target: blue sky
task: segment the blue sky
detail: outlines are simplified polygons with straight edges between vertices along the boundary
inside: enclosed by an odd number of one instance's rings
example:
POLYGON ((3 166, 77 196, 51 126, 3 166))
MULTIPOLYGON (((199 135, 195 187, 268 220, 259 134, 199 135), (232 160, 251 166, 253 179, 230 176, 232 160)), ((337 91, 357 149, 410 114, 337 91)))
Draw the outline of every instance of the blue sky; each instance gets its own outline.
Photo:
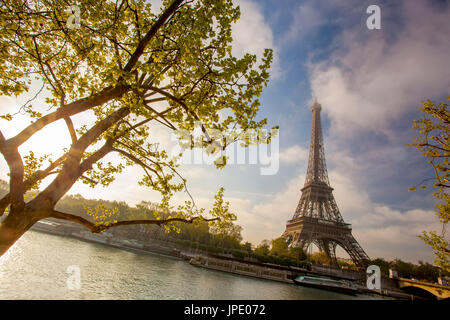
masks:
MULTIPOLYGON (((408 188, 433 175, 418 151, 407 147, 415 133, 411 130, 412 120, 420 116, 417 109, 423 99, 441 100, 450 93, 450 69, 447 64, 450 48, 450 7, 446 1, 435 1, 283 0, 241 0, 235 2, 241 6, 241 18, 234 27, 234 53, 251 52, 260 55, 267 46, 274 49, 275 59, 269 84, 262 95, 260 117, 268 117, 270 126, 280 125, 279 147, 280 168, 276 175, 261 175, 259 165, 231 165, 219 171, 208 165, 183 165, 181 171, 189 180, 189 187, 199 205, 208 207, 219 186, 225 186, 225 194, 238 217, 237 223, 244 227, 243 238, 257 244, 262 240, 278 237, 284 230, 286 220, 292 217, 303 185, 307 164, 311 124, 310 106, 315 95, 323 108, 322 115, 327 163, 331 186, 335 188, 334 194, 344 219, 353 226, 353 233, 370 257, 400 258, 412 261, 422 260, 432 261, 433 255, 417 236, 423 229, 438 229, 431 190, 408 192, 408 188), (369 30, 366 26, 366 8, 373 3, 381 7, 381 30, 369 30)), ((137 185, 138 168, 129 168, 108 189, 97 187, 93 190, 77 183, 69 193, 81 193, 84 197, 126 201, 134 205, 142 200, 158 201, 158 195, 137 185)), ((65 125, 61 123, 53 125, 33 140, 52 141, 52 148, 67 146, 69 136, 51 134, 65 125)), ((0 108, 6 110, 17 108, 26 97, 13 98, 0 97, 0 108)), ((170 134, 156 126, 153 137, 170 146, 170 134)), ((6 179, 6 164, 0 159, 0 178, 6 179)), ((5 121, 0 123, 7 136, 13 135, 15 128, 3 128, 5 121)), ((181 202, 186 196, 181 195, 175 199, 181 202)), ((47 143, 41 143, 44 152, 47 143)), ((83 120, 75 117, 74 122, 83 120)))

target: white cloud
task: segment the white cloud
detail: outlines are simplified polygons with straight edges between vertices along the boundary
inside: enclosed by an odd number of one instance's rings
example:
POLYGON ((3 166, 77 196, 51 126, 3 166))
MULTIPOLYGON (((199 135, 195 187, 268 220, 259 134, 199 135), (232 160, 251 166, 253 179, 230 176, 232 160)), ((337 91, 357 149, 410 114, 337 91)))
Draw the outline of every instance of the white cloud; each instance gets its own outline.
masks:
POLYGON ((185 166, 182 173, 183 177, 187 179, 188 181, 197 180, 210 179, 214 178, 215 174, 216 173, 212 170, 216 170, 215 167, 211 168, 209 170, 204 167, 197 167, 190 165, 192 166, 185 166))
POLYGON ((304 2, 293 10, 293 20, 290 26, 288 31, 284 34, 281 40, 282 45, 288 45, 291 43, 295 43, 302 40, 306 36, 311 34, 315 30, 324 24, 326 20, 323 14, 316 6, 315 2, 304 2))
POLYGON ((364 4, 359 0, 354 1, 346 0, 305 0, 297 3, 299 4, 291 9, 292 20, 290 25, 286 32, 281 37, 280 44, 287 47, 293 44, 297 45, 308 40, 312 37, 316 36, 321 27, 333 25, 349 25, 349 17, 355 13, 359 15, 365 11, 364 4))
POLYGON ((233 42, 232 54, 240 58, 246 53, 256 54, 260 59, 263 55, 265 48, 272 48, 274 51, 274 59, 270 70, 271 78, 278 78, 281 74, 281 70, 279 65, 278 50, 274 43, 274 39, 273 33, 261 10, 260 6, 257 2, 248 0, 241 0, 233 2, 235 5, 239 5, 241 12, 240 18, 233 26, 232 32, 233 42))
POLYGON ((337 47, 330 61, 310 65, 312 91, 319 99, 327 115, 332 119, 332 132, 342 134, 351 134, 358 130, 367 130, 389 133, 389 128, 407 112, 416 108, 423 99, 437 97, 450 91, 450 68, 444 68, 448 63, 448 54, 450 50, 450 19, 450 7, 439 11, 426 2, 403 1, 402 13, 405 26, 394 25, 385 20, 381 32, 365 30, 358 25, 346 30, 335 42, 337 47), (395 33, 395 42, 390 36, 390 32, 395 33))
POLYGON ((279 156, 280 158, 280 162, 286 164, 301 163, 308 159, 308 155, 309 153, 308 149, 302 148, 302 147, 298 145, 294 145, 280 152, 279 156))

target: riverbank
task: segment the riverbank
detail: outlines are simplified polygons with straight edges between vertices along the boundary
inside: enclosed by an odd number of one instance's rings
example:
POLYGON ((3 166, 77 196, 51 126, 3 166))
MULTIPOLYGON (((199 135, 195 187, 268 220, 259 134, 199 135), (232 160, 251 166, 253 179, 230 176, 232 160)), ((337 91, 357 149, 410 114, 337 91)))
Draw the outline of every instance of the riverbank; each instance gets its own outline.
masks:
POLYGON ((193 258, 201 257, 211 262, 206 266, 201 266, 210 269, 267 280, 293 284, 293 279, 301 275, 326 276, 331 278, 351 280, 358 284, 359 292, 366 295, 391 297, 389 298, 411 299, 410 295, 395 290, 385 289, 377 291, 367 289, 363 280, 365 280, 365 274, 347 271, 334 270, 329 268, 317 267, 310 270, 294 267, 261 263, 254 261, 247 261, 222 255, 203 255, 196 252, 185 251, 175 248, 170 248, 159 245, 142 244, 132 240, 120 239, 115 239, 108 233, 95 234, 79 229, 72 229, 66 225, 44 220, 37 223, 33 226, 31 230, 62 236, 74 238, 84 241, 103 245, 123 250, 128 250, 146 253, 155 253, 170 257, 189 261, 193 258))
POLYGON ((331 279, 340 280, 344 280, 353 282, 358 294, 408 300, 421 299, 397 290, 386 289, 376 290, 368 289, 363 282, 353 279, 327 275, 317 272, 305 269, 294 267, 288 267, 276 265, 270 265, 259 263, 233 259, 224 259, 220 257, 213 257, 197 255, 189 259, 190 264, 198 267, 251 277, 292 284, 295 283, 294 279, 300 276, 325 277, 331 279))
POLYGON ((364 296, 346 296, 341 294, 272 281, 200 268, 191 265, 183 260, 160 254, 149 253, 131 249, 119 250, 109 246, 83 241, 70 237, 64 237, 41 232, 31 231, 24 234, 8 252, 0 258, 0 299, 15 300, 105 300, 209 300, 212 304, 216 300, 254 300, 364 300, 373 298, 364 296), (79 267, 81 279, 79 290, 70 289, 67 284, 72 274, 68 272, 70 266, 79 267))
POLYGON ((167 256, 183 259, 183 256, 181 255, 179 250, 156 245, 145 245, 132 240, 120 239, 113 239, 108 233, 94 234, 88 231, 68 229, 67 226, 58 225, 55 222, 43 220, 36 223, 31 229, 31 230, 55 235, 74 238, 84 241, 104 245, 123 250, 128 250, 161 254, 167 256))

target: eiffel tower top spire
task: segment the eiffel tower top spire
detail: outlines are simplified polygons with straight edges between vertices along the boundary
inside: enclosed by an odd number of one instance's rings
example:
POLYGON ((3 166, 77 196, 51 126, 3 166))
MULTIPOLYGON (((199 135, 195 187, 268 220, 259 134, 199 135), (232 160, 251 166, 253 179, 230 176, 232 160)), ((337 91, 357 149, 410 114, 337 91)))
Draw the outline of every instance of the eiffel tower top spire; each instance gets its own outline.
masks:
POLYGON ((330 185, 329 182, 326 166, 321 122, 320 112, 322 108, 315 97, 315 101, 311 108, 313 115, 310 148, 309 159, 307 173, 305 182, 305 186, 313 183, 316 184, 324 184, 328 186, 330 185))

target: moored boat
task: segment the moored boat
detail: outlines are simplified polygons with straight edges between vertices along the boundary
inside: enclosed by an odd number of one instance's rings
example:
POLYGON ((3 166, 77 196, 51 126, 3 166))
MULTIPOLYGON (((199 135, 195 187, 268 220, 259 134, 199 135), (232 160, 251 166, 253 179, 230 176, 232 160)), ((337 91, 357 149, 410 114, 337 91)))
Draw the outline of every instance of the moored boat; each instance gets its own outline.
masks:
POLYGON ((358 290, 354 284, 349 281, 345 280, 340 280, 323 277, 307 276, 300 276, 292 280, 297 284, 303 286, 311 287, 331 291, 348 294, 355 295, 358 293, 358 290))
POLYGON ((277 269, 273 266, 270 267, 266 265, 232 260, 221 259, 202 256, 195 256, 190 259, 189 263, 192 265, 209 269, 242 275, 288 283, 292 283, 292 279, 291 276, 292 272, 288 270, 283 270, 277 269))

